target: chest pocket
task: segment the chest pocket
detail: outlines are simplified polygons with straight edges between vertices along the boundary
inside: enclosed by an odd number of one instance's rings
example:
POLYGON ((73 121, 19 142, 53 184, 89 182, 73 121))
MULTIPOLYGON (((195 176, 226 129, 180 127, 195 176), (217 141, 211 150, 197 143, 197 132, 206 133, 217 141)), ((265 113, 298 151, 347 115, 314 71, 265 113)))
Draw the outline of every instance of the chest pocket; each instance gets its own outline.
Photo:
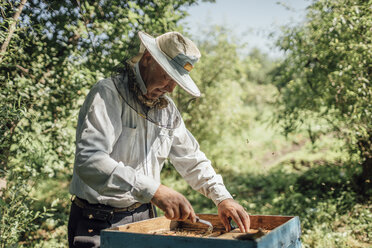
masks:
POLYGON ((159 139, 158 147, 156 153, 158 159, 161 164, 168 156, 171 148, 173 138, 173 131, 163 128, 160 129, 158 140, 159 139))
POLYGON ((132 166, 133 167, 137 165, 139 155, 137 145, 138 147, 136 136, 137 138, 137 128, 133 128, 125 126, 122 126, 122 131, 114 147, 114 152, 113 150, 112 156, 115 160, 120 161, 121 161, 126 165, 132 166))

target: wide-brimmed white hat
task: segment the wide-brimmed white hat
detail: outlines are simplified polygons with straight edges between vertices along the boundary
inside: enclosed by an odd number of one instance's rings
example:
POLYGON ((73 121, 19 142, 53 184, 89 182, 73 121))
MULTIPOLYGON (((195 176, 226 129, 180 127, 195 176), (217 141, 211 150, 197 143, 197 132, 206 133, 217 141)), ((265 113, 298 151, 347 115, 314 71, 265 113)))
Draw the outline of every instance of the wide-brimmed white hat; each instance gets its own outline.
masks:
POLYGON ((198 61, 201 56, 200 52, 193 42, 178 32, 169 32, 161 35, 155 38, 144 32, 140 31, 138 35, 142 43, 152 56, 172 79, 176 81, 178 85, 191 95, 195 97, 200 97, 200 91, 188 73, 193 69, 195 63, 198 61))

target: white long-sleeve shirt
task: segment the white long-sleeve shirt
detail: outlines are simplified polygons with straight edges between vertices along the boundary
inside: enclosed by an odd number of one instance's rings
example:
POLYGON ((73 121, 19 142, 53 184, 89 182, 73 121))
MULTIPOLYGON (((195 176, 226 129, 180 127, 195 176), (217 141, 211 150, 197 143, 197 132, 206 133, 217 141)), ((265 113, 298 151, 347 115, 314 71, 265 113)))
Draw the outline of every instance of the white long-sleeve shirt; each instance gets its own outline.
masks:
MULTIPOLYGON (((120 95, 118 91, 128 96, 127 100, 131 104, 138 104, 128 92, 128 75, 122 74, 114 80, 110 78, 102 80, 93 86, 80 110, 76 135, 76 149, 74 169, 70 189, 70 193, 84 199, 93 204, 98 203, 104 204, 119 208, 127 207, 137 202, 146 203, 150 202, 160 184, 160 173, 167 157, 180 174, 189 184, 193 188, 214 201, 216 205, 223 200, 232 197, 225 187, 221 176, 216 174, 205 154, 199 149, 199 145, 193 136, 186 128, 181 118, 179 127, 172 129, 163 128, 143 118, 126 103, 120 95)), ((171 99, 169 105, 163 111, 174 112, 171 108, 176 108, 171 99)))

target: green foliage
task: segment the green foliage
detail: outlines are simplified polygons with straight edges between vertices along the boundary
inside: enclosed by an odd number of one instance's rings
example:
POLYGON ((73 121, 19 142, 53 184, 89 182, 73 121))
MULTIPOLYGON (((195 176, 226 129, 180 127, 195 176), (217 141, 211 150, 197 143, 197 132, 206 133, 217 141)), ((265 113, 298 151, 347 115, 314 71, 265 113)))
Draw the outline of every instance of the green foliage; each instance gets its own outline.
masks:
MULTIPOLYGON (((289 30, 280 43, 288 56, 276 73, 276 89, 267 74, 275 63, 256 49, 243 58, 239 52, 240 45, 225 28, 216 27, 207 32, 197 42, 203 57, 191 74, 201 89, 202 98, 190 102, 185 92, 177 89, 172 96, 180 107, 187 126, 195 136, 217 171, 223 175, 227 187, 239 202, 253 214, 300 215, 303 229, 303 242, 305 247, 362 247, 370 241, 371 217, 369 200, 361 199, 355 177, 360 175, 360 168, 339 150, 348 142, 335 141, 333 129, 348 137, 355 142, 368 136, 370 112, 370 62, 370 11, 362 1, 357 4, 347 1, 345 6, 338 1, 317 1, 309 10, 308 24, 289 30), (283 137, 275 131, 282 124, 287 124, 288 132, 298 125, 297 132, 283 137), (268 121, 281 107, 282 120, 268 125, 268 121), (279 88, 281 92, 280 100, 284 105, 274 106, 279 88), (327 118, 328 124, 318 118, 327 118)), ((100 78, 111 75, 113 68, 137 52, 138 42, 134 33, 143 30, 155 35, 171 30, 183 30, 176 23, 187 14, 182 8, 197 2, 193 0, 173 1, 47 1, 35 0, 27 3, 18 20, 15 32, 2 58, 0 69, 0 178, 8 183, 2 191, 0 203, 1 247, 17 246, 32 247, 65 247, 69 205, 68 184, 71 178, 74 149, 74 136, 78 111, 90 87, 100 78)), ((162 182, 186 195, 198 213, 209 213, 217 211, 212 202, 194 191, 167 164, 162 175, 162 182)), ((10 24, 20 2, 1 0, 0 44, 4 41, 9 31, 10 24)))
MULTIPOLYGON (((315 164, 310 165, 302 162, 295 165, 286 161, 265 172, 255 172, 235 173, 235 169, 230 167, 223 173, 226 185, 237 201, 245 207, 250 214, 291 215, 300 216, 302 232, 302 240, 304 247, 368 247, 372 239, 370 232, 372 226, 371 201, 360 203, 359 186, 354 184, 354 176, 361 173, 360 167, 354 164, 329 163, 315 164)), ((169 175, 163 179, 171 186, 175 187, 189 199, 197 213, 216 213, 216 208, 210 201, 201 195, 196 193, 184 184, 180 186, 180 180, 170 179, 169 175)))
MULTIPOLYGON (((248 113, 244 111, 242 100, 243 91, 241 87, 243 72, 238 66, 240 61, 237 54, 236 45, 228 41, 228 31, 217 27, 212 29, 205 35, 206 39, 199 42, 198 46, 202 54, 201 60, 197 64, 191 75, 197 84, 202 93, 202 97, 188 104, 189 98, 182 90, 177 89, 174 95, 177 105, 181 107, 186 125, 195 136, 203 149, 207 153, 208 157, 214 161, 214 166, 221 170, 228 163, 240 163, 233 158, 241 151, 232 145, 233 142, 237 142, 235 133, 239 131, 241 126, 247 126, 245 120, 248 113), (221 156, 222 153, 227 156, 221 156)), ((243 142, 244 138, 239 141, 243 142)))
POLYGON ((268 71, 271 65, 266 56, 256 50, 246 57, 242 57, 239 52, 239 48, 244 45, 238 43, 236 38, 231 36, 229 30, 216 26, 207 31, 200 39, 196 41, 202 55, 191 74, 203 95, 192 102, 185 92, 176 87, 173 97, 181 110, 187 127, 199 142, 202 149, 211 160, 214 167, 218 172, 223 172, 225 167, 236 168, 246 168, 251 166, 247 162, 248 152, 248 144, 252 138, 250 132, 252 125, 252 121, 263 121, 266 117, 262 113, 267 103, 273 102, 275 89, 272 85, 267 85, 261 71, 255 68, 264 68, 268 71))
MULTIPOLYGON (((53 176, 57 172, 72 168, 74 149, 73 145, 77 113, 82 100, 90 87, 105 74, 110 76, 113 66, 137 52, 138 41, 132 37, 139 30, 151 30, 151 33, 160 33, 176 28, 176 22, 186 14, 178 9, 182 6, 195 3, 191 0, 182 2, 104 1, 92 2, 82 1, 80 6, 75 2, 47 1, 35 1, 29 2, 23 11, 19 21, 22 32, 17 33, 19 40, 13 38, 12 45, 19 49, 11 56, 5 54, 1 68, 1 80, 5 83, 4 88, 13 87, 3 97, 13 97, 25 102, 26 110, 25 117, 17 123, 13 139, 14 146, 10 147, 10 163, 17 164, 27 161, 30 154, 34 154, 37 158, 32 169, 45 175, 53 176)), ((5 7, 5 13, 10 11, 5 7)))
MULTIPOLYGON (((252 53, 247 57, 240 60, 236 54, 237 46, 227 40, 223 29, 214 29, 212 34, 208 33, 205 40, 201 40, 198 45, 204 54, 192 75, 205 93, 202 98, 194 101, 185 109, 187 98, 179 91, 174 96, 178 101, 179 106, 184 107, 183 116, 192 132, 200 142, 202 149, 212 161, 212 165, 223 175, 225 184, 236 200, 252 214, 299 215, 302 225, 304 247, 366 247, 371 238, 369 234, 371 214, 365 208, 371 203, 359 195, 360 189, 356 179, 361 173, 361 168, 344 153, 345 142, 336 139, 328 123, 304 115, 305 128, 298 129, 297 133, 282 136, 275 132, 283 120, 278 123, 268 123, 277 110, 276 101, 277 89, 268 81, 268 75, 262 76, 255 68, 264 68, 267 73, 274 62, 265 62, 263 54, 252 53), (206 83, 216 70, 218 76, 210 84, 206 83), (227 64, 219 70, 216 65, 227 64), (209 38, 214 46, 208 50, 211 45, 209 38), (204 53, 206 47, 209 53, 204 53), (225 80, 228 84, 224 85, 225 80)), ((193 190, 167 164, 162 174, 162 182, 184 194, 198 213, 216 213, 216 208, 211 201, 193 190)))
POLYGON ((24 233, 34 231, 36 231, 39 227, 38 223, 35 223, 35 220, 42 217, 47 216, 47 211, 45 207, 41 208, 41 210, 37 210, 32 208, 34 201, 30 195, 33 186, 31 181, 26 181, 23 177, 25 176, 17 173, 12 173, 11 175, 7 175, 6 179, 8 180, 6 190, 1 190, 0 209, 0 221, 1 219, 0 231, 1 235, 0 240, 0 247, 17 247, 18 242, 24 233))
MULTIPOLYGON (((0 190, 0 219, 1 223, 0 228, 0 247, 16 247, 19 240, 25 232, 35 230, 40 226, 34 221, 46 214, 46 209, 37 210, 31 207, 35 200, 29 195, 33 185, 37 177, 37 173, 32 173, 27 169, 32 167, 33 161, 24 161, 16 166, 8 163, 11 157, 11 148, 16 131, 17 126, 20 122, 27 114, 27 109, 29 102, 23 98, 22 94, 18 94, 15 80, 13 82, 13 75, 5 70, 3 65, 5 64, 9 56, 22 56, 18 49, 17 43, 22 45, 27 41, 20 38, 19 33, 26 32, 29 28, 21 26, 17 26, 11 41, 7 48, 6 56, 1 58, 1 66, 0 83, 1 87, 0 98, 0 178, 4 184, 0 190)), ((2 19, 0 28, 1 32, 1 43, 3 43, 9 33, 9 25, 16 20, 11 19, 19 4, 6 1, 1 1, 2 19), (8 14, 5 17, 4 12, 8 14)), ((19 77, 16 81, 24 83, 25 86, 29 81, 23 77, 19 77)), ((10 68, 15 69, 13 65, 9 65, 10 68)))
POLYGON ((297 129, 306 119, 327 120, 341 137, 347 139, 352 154, 358 152, 368 166, 364 169, 371 179, 372 137, 372 92, 371 81, 372 35, 371 31, 372 17, 371 1, 353 0, 344 1, 338 0, 320 0, 313 3, 308 9, 307 20, 303 25, 284 29, 282 38, 278 40, 278 46, 285 51, 287 56, 274 73, 276 83, 281 93, 280 111, 277 118, 284 121, 284 126, 287 133, 297 129))
POLYGON ((242 64, 246 67, 245 72, 247 76, 247 80, 250 82, 254 82, 260 85, 263 84, 271 84, 270 77, 268 77, 268 73, 275 67, 275 61, 272 60, 267 54, 263 54, 258 48, 253 48, 245 58, 243 58, 242 64))
POLYGON ((61 177, 44 179, 42 182, 38 182, 38 187, 32 190, 32 196, 39 200, 33 204, 36 209, 48 208, 46 209, 53 209, 52 214, 43 216, 37 219, 37 223, 39 223, 40 227, 36 232, 27 232, 24 238, 30 240, 29 246, 36 247, 68 247, 67 234, 67 227, 71 201, 70 200, 70 195, 68 191, 69 182, 71 178, 65 175, 61 177))
MULTIPOLYGON (((0 96, 0 129, 1 169, 6 172, 0 175, 8 182, 2 201, 4 211, 13 212, 10 204, 14 205, 18 202, 30 212, 1 215, 1 221, 7 225, 2 226, 1 238, 13 236, 9 241, 15 244, 17 240, 27 240, 26 247, 30 242, 37 247, 37 243, 31 239, 55 239, 39 232, 34 235, 30 233, 38 225, 47 230, 51 225, 44 226, 51 218, 38 216, 33 225, 27 225, 34 215, 33 206, 42 208, 46 206, 50 209, 54 200, 52 195, 43 205, 31 199, 29 193, 19 194, 19 198, 12 198, 10 185, 34 185, 38 188, 37 179, 60 178, 69 182, 73 163, 75 132, 78 111, 90 87, 102 77, 111 75, 114 66, 122 62, 127 58, 137 53, 138 41, 134 36, 140 29, 155 35, 171 30, 178 30, 177 22, 187 14, 181 8, 196 3, 196 0, 169 1, 43 1, 39 0, 27 1, 18 19, 13 19, 21 2, 1 0, 0 31, 0 42, 4 42, 11 32, 11 23, 17 23, 9 44, 1 55, 0 76, 1 91, 0 96), (10 222, 22 226, 16 234, 10 222), (14 174, 20 175, 17 177, 9 176, 14 174)), ((53 228, 60 230, 66 223, 57 221, 53 228)), ((55 218, 67 218, 66 213, 62 216, 55 215, 55 218)), ((52 240, 49 246, 56 247, 52 240)), ((37 196, 37 191, 31 193, 37 196)), ((64 238, 66 233, 62 232, 64 238)))

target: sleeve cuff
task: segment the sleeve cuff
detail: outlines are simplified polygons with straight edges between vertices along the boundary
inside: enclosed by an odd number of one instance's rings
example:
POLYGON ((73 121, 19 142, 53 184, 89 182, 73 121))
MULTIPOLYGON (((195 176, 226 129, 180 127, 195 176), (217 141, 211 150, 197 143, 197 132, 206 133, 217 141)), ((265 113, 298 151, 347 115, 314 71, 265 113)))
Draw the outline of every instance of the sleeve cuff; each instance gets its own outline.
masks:
POLYGON ((149 203, 160 185, 160 183, 149 177, 144 175, 137 175, 135 183, 132 189, 132 194, 135 198, 137 200, 142 203, 149 203))
POLYGON ((210 197, 215 204, 216 206, 224 200, 229 199, 233 199, 233 198, 230 193, 229 193, 225 187, 220 187, 217 189, 213 190, 213 192, 210 196, 210 197))

